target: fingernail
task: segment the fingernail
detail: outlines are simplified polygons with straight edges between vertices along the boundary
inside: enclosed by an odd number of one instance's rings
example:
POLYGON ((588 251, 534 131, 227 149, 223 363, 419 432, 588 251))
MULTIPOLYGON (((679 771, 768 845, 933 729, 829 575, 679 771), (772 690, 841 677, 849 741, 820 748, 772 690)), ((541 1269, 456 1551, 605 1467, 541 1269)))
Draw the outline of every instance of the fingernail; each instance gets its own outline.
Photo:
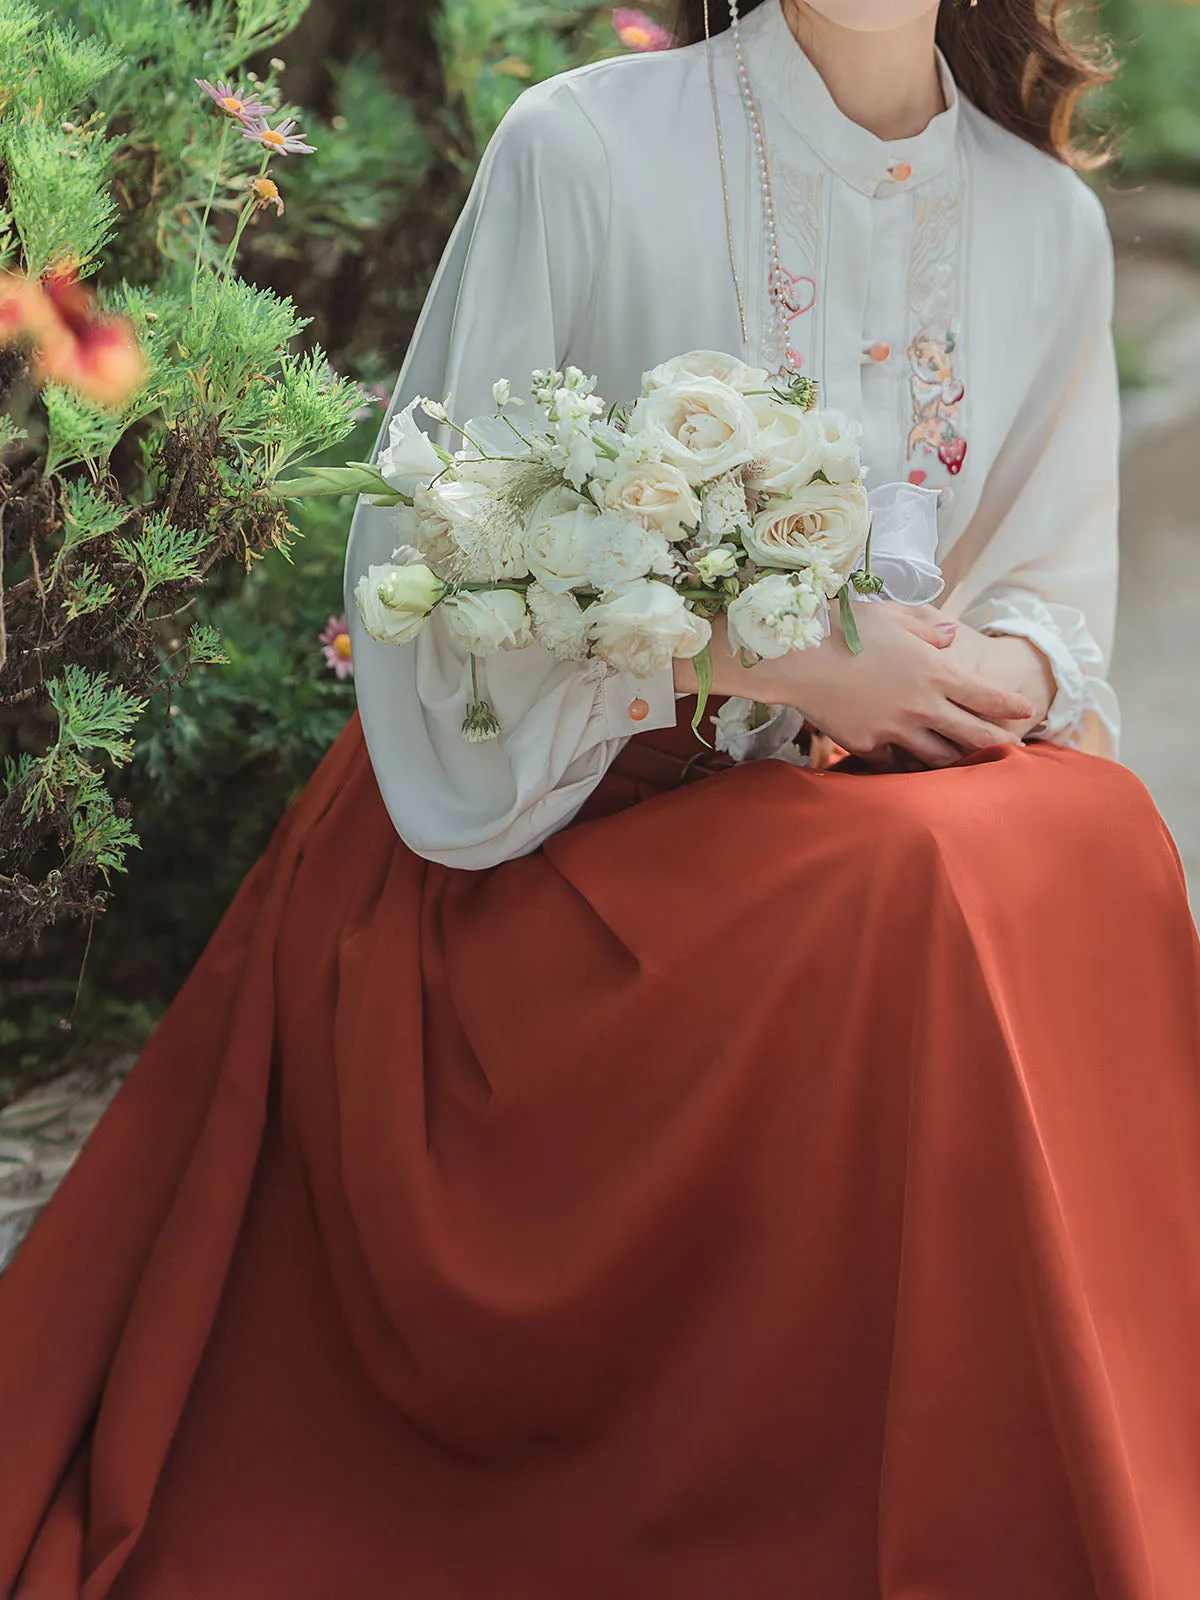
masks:
POLYGON ((935 625, 940 631, 952 634, 956 633, 957 625, 953 622, 940 622, 935 625))

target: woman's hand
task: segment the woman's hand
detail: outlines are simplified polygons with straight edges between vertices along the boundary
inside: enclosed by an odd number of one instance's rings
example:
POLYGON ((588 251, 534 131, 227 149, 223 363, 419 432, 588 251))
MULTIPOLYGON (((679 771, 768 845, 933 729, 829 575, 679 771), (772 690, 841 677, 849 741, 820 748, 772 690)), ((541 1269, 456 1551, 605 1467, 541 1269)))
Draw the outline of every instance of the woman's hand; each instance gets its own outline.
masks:
POLYGON ((954 656, 964 668, 998 685, 1024 695, 1035 709, 1031 718, 1003 722, 1002 726, 1023 737, 1044 720, 1057 693, 1057 685, 1051 665, 1045 655, 1027 639, 1017 636, 983 634, 966 624, 960 623, 951 648, 954 656))
MULTIPOLYGON (((1036 722, 1036 707, 1024 694, 990 680, 947 647, 956 632, 933 608, 873 602, 854 606, 863 650, 854 656, 845 643, 835 607, 831 634, 821 645, 746 669, 729 653, 722 617, 715 620, 712 652, 714 693, 796 706, 810 722, 851 753, 868 756, 893 745, 935 768, 956 763, 965 751, 1019 742, 1021 735, 1003 722, 1036 722)), ((689 664, 678 663, 675 683, 682 692, 695 691, 695 678, 689 664)))

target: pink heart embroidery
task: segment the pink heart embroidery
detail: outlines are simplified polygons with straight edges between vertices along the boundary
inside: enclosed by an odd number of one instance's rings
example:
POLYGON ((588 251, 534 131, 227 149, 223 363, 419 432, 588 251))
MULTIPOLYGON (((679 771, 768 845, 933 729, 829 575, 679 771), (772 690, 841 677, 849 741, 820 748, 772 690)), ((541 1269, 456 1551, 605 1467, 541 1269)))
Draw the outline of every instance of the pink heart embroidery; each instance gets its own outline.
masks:
POLYGON ((927 472, 923 469, 913 469, 908 474, 908 481, 913 484, 919 486, 923 485, 927 477, 927 472))
POLYGON ((780 299, 790 321, 812 309, 816 299, 817 289, 815 280, 812 276, 805 274, 796 275, 781 266, 780 273, 782 281, 780 289, 780 299), (797 287, 802 284, 810 285, 810 293, 806 303, 802 303, 802 298, 797 292, 797 287))

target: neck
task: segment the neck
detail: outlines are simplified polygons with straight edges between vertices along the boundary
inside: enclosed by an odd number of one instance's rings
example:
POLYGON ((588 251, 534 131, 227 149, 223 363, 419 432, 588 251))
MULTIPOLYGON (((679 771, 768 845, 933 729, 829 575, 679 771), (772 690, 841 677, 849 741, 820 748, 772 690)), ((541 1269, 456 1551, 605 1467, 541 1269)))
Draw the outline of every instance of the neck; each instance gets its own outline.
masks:
POLYGON ((803 0, 782 0, 783 10, 794 36, 821 76, 838 108, 850 119, 885 141, 916 137, 946 105, 934 51, 937 7, 933 6, 897 28, 868 31, 841 27, 803 0))

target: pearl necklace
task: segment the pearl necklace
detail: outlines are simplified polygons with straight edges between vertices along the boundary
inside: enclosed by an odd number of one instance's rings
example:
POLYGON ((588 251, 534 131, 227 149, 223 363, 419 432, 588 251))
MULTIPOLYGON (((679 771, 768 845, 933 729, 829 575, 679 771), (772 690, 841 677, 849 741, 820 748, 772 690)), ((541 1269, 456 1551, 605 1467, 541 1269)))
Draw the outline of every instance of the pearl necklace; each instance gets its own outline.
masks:
MULTIPOLYGON (((763 339, 765 359, 776 362, 781 374, 794 372, 799 364, 790 343, 791 308, 788 301, 786 285, 789 281, 782 265, 779 249, 777 222, 772 192, 768 151, 762 120, 746 67, 740 28, 739 0, 729 0, 730 24, 739 88, 746 114, 759 177, 764 231, 769 259, 768 276, 768 296, 775 318, 775 329, 763 339)), ((722 178, 729 252, 744 342, 749 343, 742 290, 736 262, 723 138, 713 65, 709 21, 708 0, 704 0, 704 22, 710 81, 722 178)))

